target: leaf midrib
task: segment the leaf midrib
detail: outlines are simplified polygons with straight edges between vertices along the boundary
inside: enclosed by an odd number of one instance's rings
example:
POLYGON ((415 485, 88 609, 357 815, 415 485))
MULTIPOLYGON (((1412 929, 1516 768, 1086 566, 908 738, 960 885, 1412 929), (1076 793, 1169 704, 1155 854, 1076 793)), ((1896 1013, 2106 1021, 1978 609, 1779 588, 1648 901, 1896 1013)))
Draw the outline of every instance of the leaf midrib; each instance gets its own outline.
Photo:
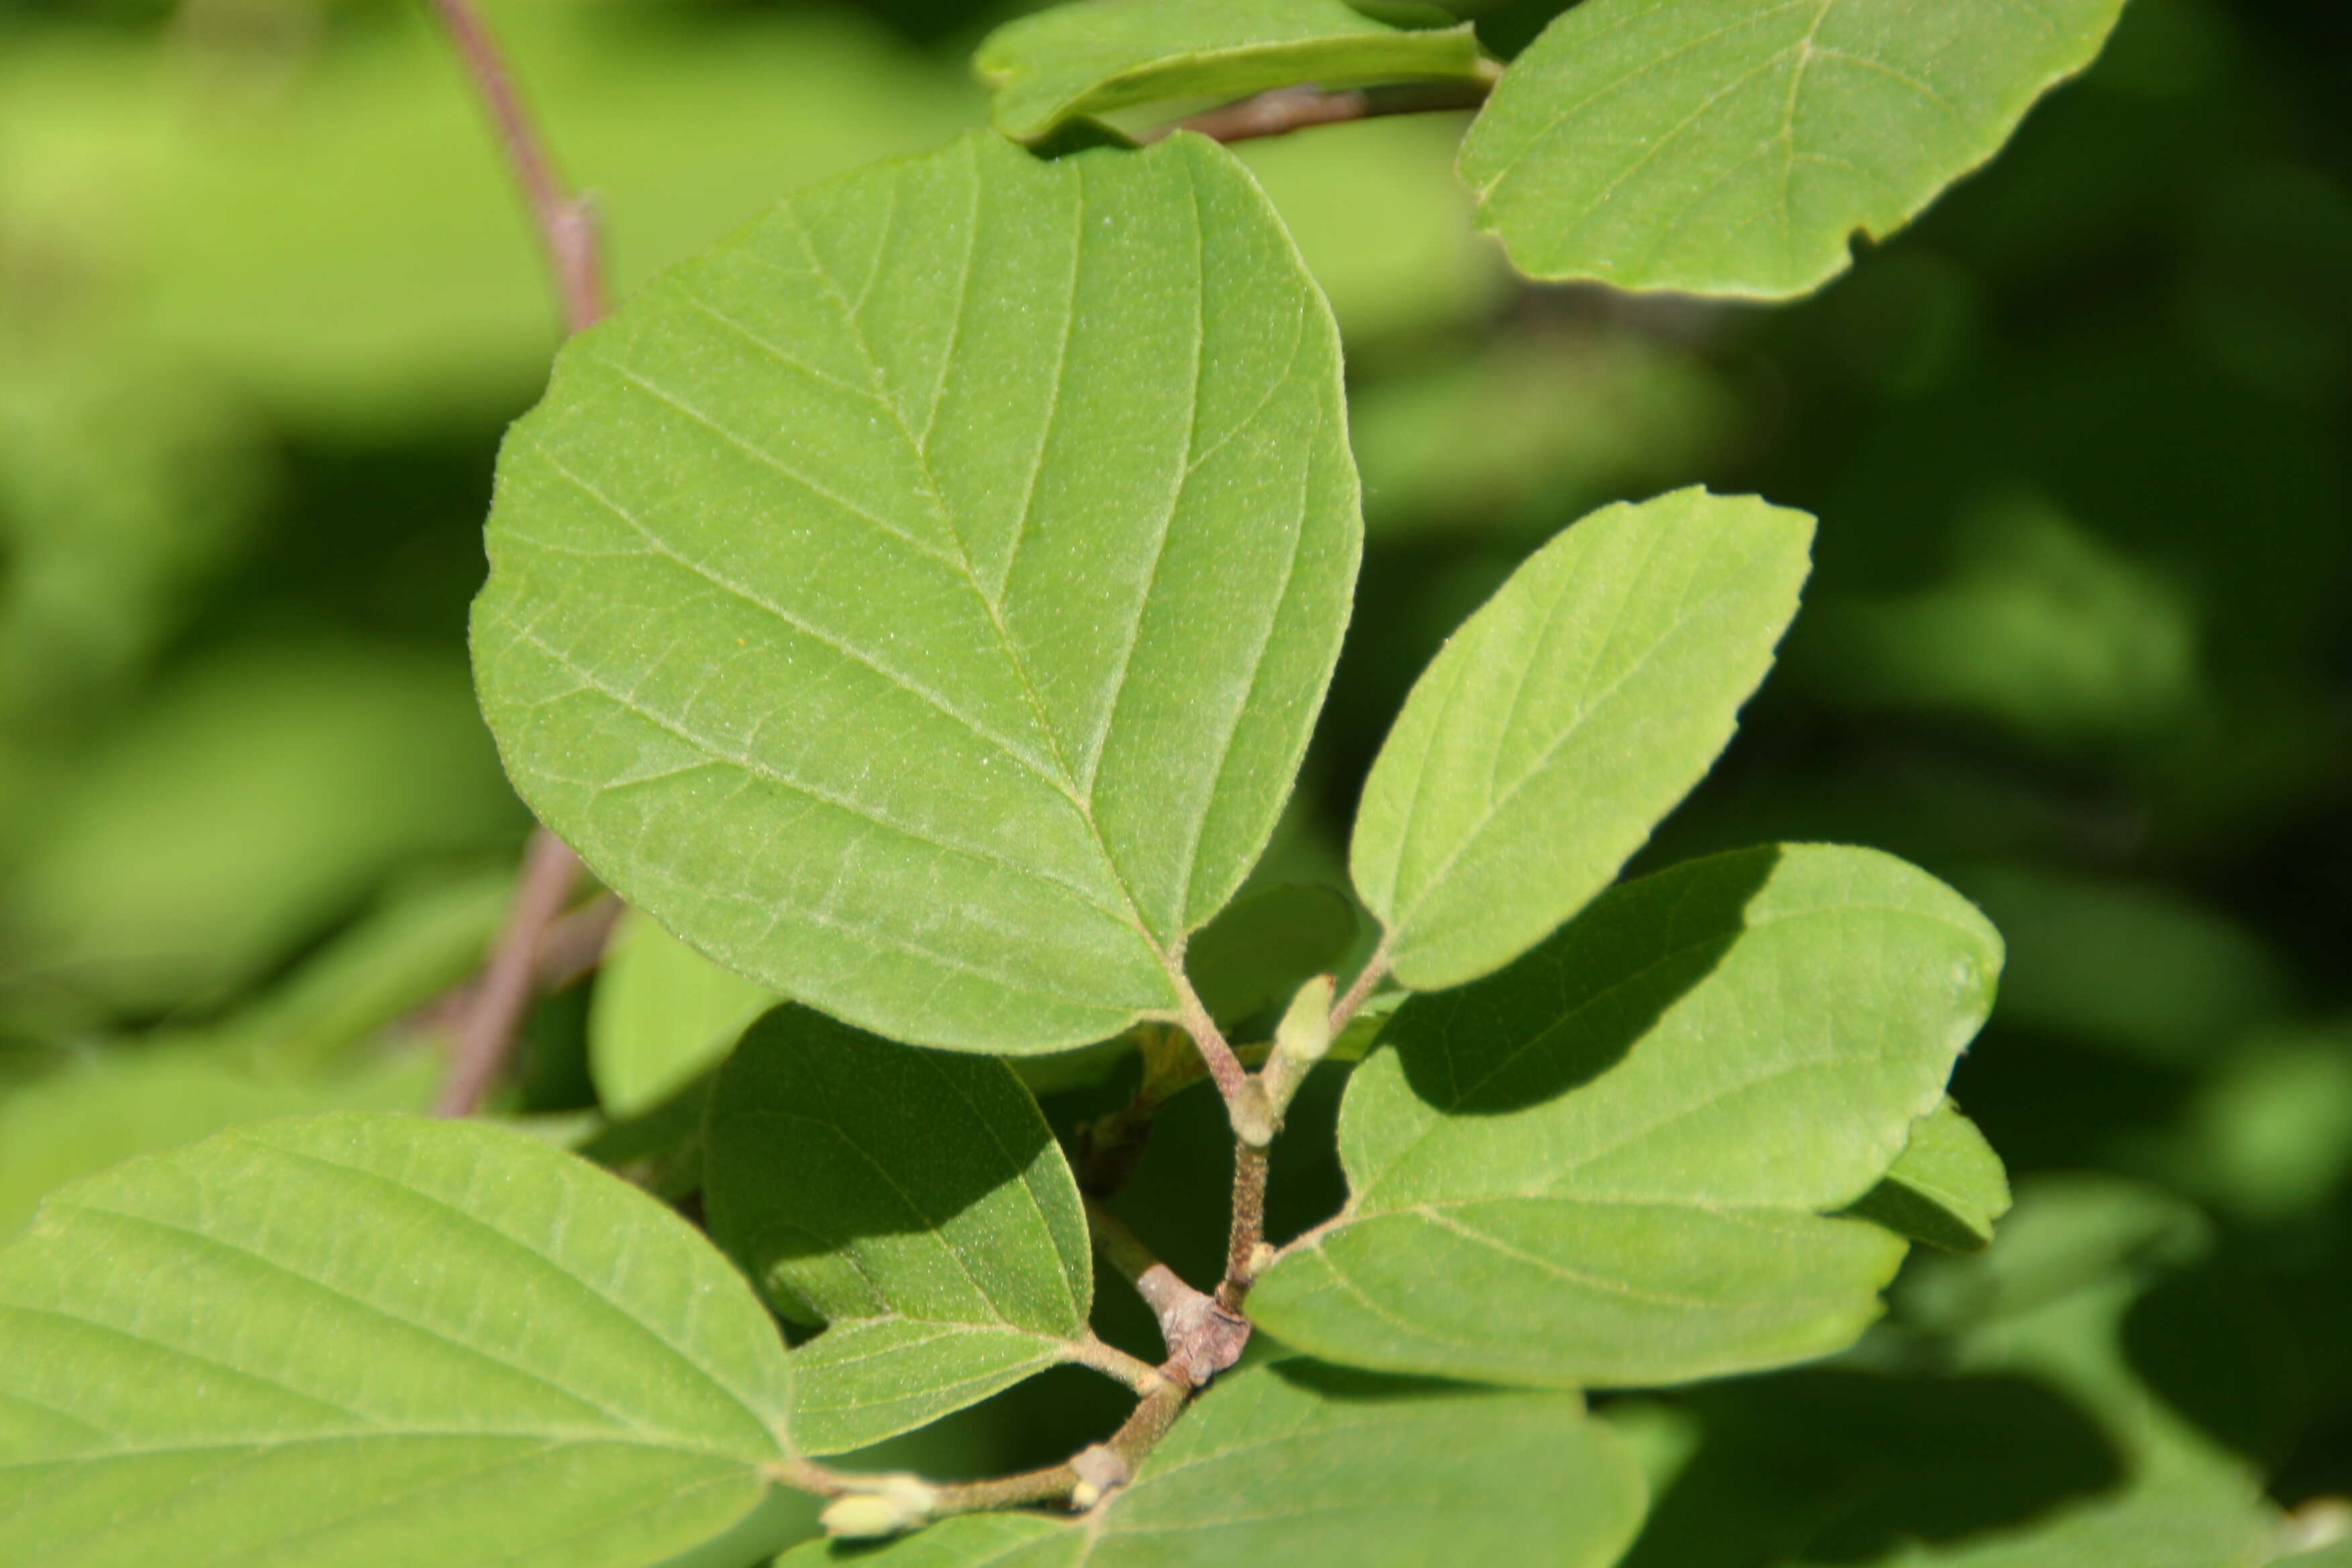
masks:
MULTIPOLYGON (((816 278, 842 314, 843 323, 867 369, 875 395, 890 411, 892 421, 915 460, 932 506, 956 544, 961 578, 984 610, 1000 651, 1022 689, 1036 731, 1048 748, 1066 799, 1078 817, 1128 907, 1122 921, 1134 930, 1181 994, 1181 966, 1154 936, 1135 896, 1134 886, 1110 851, 1096 816, 1090 786, 1082 786, 1045 707, 1032 674, 1005 626, 998 599, 984 589, 955 512, 947 503, 926 443, 919 439, 887 391, 881 366, 857 313, 817 249, 794 199, 782 204, 816 278)), ((1087 209, 1084 163, 1073 160, 1075 235, 1062 342, 1021 515, 1006 553, 1003 583, 1010 584, 1024 541, 1067 379, 1069 345, 1075 333, 1077 288, 1085 265, 1085 219, 1087 209)), ((973 216, 967 226, 976 251, 983 181, 974 155, 967 158, 973 195, 973 216)), ((969 301, 968 271, 949 335, 950 343, 960 342, 969 301)), ((943 403, 955 362, 943 356, 939 398, 943 403)), ((1187 184, 1198 195, 1188 172, 1187 184)))

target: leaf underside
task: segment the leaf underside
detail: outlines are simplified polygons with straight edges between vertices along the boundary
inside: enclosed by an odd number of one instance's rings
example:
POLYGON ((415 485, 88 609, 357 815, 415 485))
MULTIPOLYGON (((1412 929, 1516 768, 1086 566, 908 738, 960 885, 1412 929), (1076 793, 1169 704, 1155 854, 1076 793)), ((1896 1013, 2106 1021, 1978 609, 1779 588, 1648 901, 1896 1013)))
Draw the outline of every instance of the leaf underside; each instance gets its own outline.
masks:
POLYGON ((924 1425, 1068 1357, 1071 1342, 1085 1336, 1093 1295, 1089 1240, 1074 1177, 1034 1100, 1004 1061, 898 1046, 791 1005, 755 1024, 718 1079, 708 1125, 704 1196, 710 1232, 787 1317, 832 1325, 793 1353, 796 1441, 808 1453, 844 1452, 924 1425))
POLYGON ((1283 1258, 1253 1291, 1250 1315, 1284 1342, 1328 1359, 1391 1370, 1561 1387, 1663 1384, 1793 1362, 1841 1349, 1878 1313, 1877 1294, 1904 1254, 1902 1238, 1857 1220, 1821 1217, 1860 1198, 1896 1161, 1915 1121, 1937 1106, 1954 1060, 1987 1014, 2001 955, 1998 936, 1966 902, 1924 873, 1872 850, 1790 845, 1696 860, 1613 890, 1521 963, 1481 984, 1408 1001, 1349 1084, 1339 1132, 1351 1197, 1341 1220, 1283 1258))
POLYGON ((1904 1152, 1878 1184, 1846 1212, 1910 1238, 1949 1251, 1974 1252, 1990 1244, 1994 1224, 2010 1207, 2011 1196, 2005 1168, 1980 1131, 1948 1100, 1916 1125, 1904 1152))
POLYGON ((976 71, 993 89, 992 122, 1005 135, 1033 141, 1074 119, 1179 98, 1237 98, 1305 82, 1335 89, 1397 79, 1475 79, 1481 59, 1472 27, 1433 7, 1391 5, 1381 18, 1341 0, 1089 0, 1046 10, 1007 24, 987 37, 975 56, 976 71))
POLYGON ((1479 198, 1479 225, 1500 237, 1514 265, 1533 278, 1596 279, 1623 288, 1776 299, 1803 295, 1847 268, 1852 234, 1884 238, 1916 215, 1946 186, 1991 158, 2041 94, 2090 64, 2119 15, 2120 0, 1591 0, 1562 14, 1509 68, 1463 144, 1459 168, 1479 198))
POLYGON ((953 1048, 1027 1054, 1089 1043, 1176 1005, 1172 953, 1226 901, 1265 844, 1289 790, 1344 631, 1362 533, 1330 317, 1279 223, 1242 166, 1199 137, 1042 160, 979 134, 796 195, 748 229, 671 272, 562 353, 550 395, 508 438, 488 535, 492 572, 472 619, 481 701, 519 790, 613 889, 729 968, 888 1037, 953 1048))
POLYGON ((405 1568, 419 1562, 495 1561, 554 1568, 634 1568, 714 1536, 752 1507, 764 1489, 758 1468, 785 1455, 787 1360, 772 1321, 733 1269, 682 1221, 643 1194, 527 1135, 475 1123, 345 1114, 249 1125, 186 1148, 135 1161, 61 1190, 0 1259, 0 1559, 66 1568, 167 1562, 196 1568, 405 1568))
POLYGON ((1414 990, 1439 990, 1492 973, 1529 949, 1605 887, 1655 826, 1705 773, 1733 733, 1737 710, 1765 676, 1807 571, 1812 519, 1748 497, 1717 497, 1692 488, 1638 504, 1608 506, 1571 526, 1531 557, 1445 646, 1415 684, 1369 776, 1351 843, 1350 868, 1363 900, 1388 929, 1395 978, 1414 990))

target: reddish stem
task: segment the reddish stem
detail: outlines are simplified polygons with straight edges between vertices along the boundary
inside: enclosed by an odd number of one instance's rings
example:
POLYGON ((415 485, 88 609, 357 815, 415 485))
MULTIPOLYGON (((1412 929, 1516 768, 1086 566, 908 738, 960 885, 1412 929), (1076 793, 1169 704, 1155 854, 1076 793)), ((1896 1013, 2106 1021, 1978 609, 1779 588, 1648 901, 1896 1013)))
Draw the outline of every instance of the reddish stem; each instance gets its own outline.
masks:
POLYGON ((431 0, 495 125, 507 159, 529 205, 552 276, 567 333, 579 332, 602 319, 606 307, 593 209, 564 187, 522 101, 519 89, 482 17, 468 0, 431 0))
POLYGON ((457 1118, 474 1113, 511 1058, 522 1018, 536 990, 537 961, 542 941, 568 904, 581 868, 575 855, 542 828, 531 836, 505 924, 478 989, 462 1019, 451 1066, 435 1107, 437 1114, 457 1118))
MULTIPOLYGON (((591 207, 563 185, 495 40, 470 0, 431 0, 498 132, 505 155, 530 209, 548 263, 567 336, 600 321, 606 308, 597 236, 591 207)), ((510 1059, 533 989, 534 960, 579 879, 582 865, 571 849, 542 826, 532 831, 509 919, 484 978, 464 1018, 450 1074, 436 1106, 443 1115, 470 1115, 510 1059)))

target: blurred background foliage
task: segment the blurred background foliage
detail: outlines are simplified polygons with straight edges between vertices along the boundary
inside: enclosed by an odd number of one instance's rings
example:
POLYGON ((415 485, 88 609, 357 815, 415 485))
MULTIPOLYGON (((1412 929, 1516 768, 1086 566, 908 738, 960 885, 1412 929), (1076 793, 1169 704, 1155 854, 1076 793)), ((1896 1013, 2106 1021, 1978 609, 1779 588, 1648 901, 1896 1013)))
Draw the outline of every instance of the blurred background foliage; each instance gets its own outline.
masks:
MULTIPOLYGON (((1651 1458, 1663 1503, 1636 1563, 2040 1563, 2015 1532, 2038 1521, 2112 1562, 2215 1563, 2235 1550, 2166 1521, 2205 1485, 2295 1506, 2352 1489, 2352 128, 2340 97, 2352 29, 2335 0, 2135 0, 2105 58, 2037 111, 1999 162, 1808 304, 1773 310, 1517 284, 1467 226, 1446 117, 1339 126, 1244 148, 1332 298, 1346 334, 1370 538, 1355 624, 1300 800, 1265 879, 1336 878, 1352 797, 1388 721, 1437 641, 1535 545, 1596 503, 1700 480, 1812 509, 1824 520, 1807 609, 1726 763, 1644 856, 1645 864, 1773 837, 1868 842, 1919 860, 1981 901, 2011 943, 2002 1003, 1954 1089, 2021 1176, 2021 1205, 1990 1255, 1915 1263, 1886 1326, 1834 1367, 1608 1407, 1651 1458)), ((496 441, 540 385, 556 330, 531 238, 447 47, 411 0, 0 0, 0 1232, 68 1175, 242 1118, 336 1105, 424 1106, 450 1004, 496 924, 525 824, 472 710, 463 643, 496 441)), ((963 58, 1008 7, 906 0, 512 0, 491 12, 567 168, 601 210, 620 292, 799 185, 982 122, 963 58)), ((1109 1410, 1081 1383, 1051 1377, 921 1438, 914 1458, 950 1471, 1059 1455, 1109 1410)), ((1179 1158, 1221 1159, 1206 1107, 1178 1103, 1124 1203, 1177 1260, 1218 1240, 1179 1158)), ((577 986, 541 1007, 512 1110, 587 1112, 587 999, 577 986)), ((1296 1229, 1336 1198, 1326 1082, 1286 1150, 1276 1213, 1296 1229)), ((1556 0, 1497 0, 1468 10, 1506 53, 1560 8, 1556 0)), ((783 1504, 704 1562, 729 1568, 800 1525, 783 1504)), ((1066 1123, 1104 1101, 1082 1089, 1051 1100, 1066 1123)))

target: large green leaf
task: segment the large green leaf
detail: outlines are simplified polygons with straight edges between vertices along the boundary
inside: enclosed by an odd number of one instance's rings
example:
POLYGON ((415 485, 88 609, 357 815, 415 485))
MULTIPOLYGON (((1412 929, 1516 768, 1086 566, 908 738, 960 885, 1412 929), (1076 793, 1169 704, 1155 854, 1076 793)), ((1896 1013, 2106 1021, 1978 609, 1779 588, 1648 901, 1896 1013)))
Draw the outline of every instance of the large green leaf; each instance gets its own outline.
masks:
POLYGON ((779 1001, 773 993, 714 963, 634 911, 625 918, 599 973, 588 1021, 589 1064, 602 1105, 616 1120, 643 1114, 669 1099, 721 1059, 750 1024, 779 1001))
POLYGON ((772 1321, 728 1264, 679 1219, 637 1191, 524 1135, 487 1126, 383 1115, 341 1115, 232 1130, 190 1149, 125 1163, 53 1195, 0 1265, 0 1562, 76 1568, 159 1563, 243 1568, 405 1568, 421 1562, 635 1568, 721 1531, 761 1499, 761 1468, 786 1454, 787 1363, 772 1321))
POLYGON ((1482 64, 1472 27, 1433 6, 1352 5, 1343 0, 1087 0, 1007 23, 986 38, 974 58, 978 73, 994 90, 992 122, 1004 134, 1027 140, 1043 136, 1068 120, 1176 98, 1235 98, 1302 82, 1334 88, 1404 79, 1475 80, 1482 64))
POLYGON ((1910 1238, 1953 1251, 1977 1251, 1990 1244, 1995 1221, 2011 1207, 2011 1194, 2004 1166, 1979 1130, 1948 1100, 1916 1125, 1902 1155, 1878 1184, 1848 1211, 1910 1238))
POLYGON ((1320 1356, 1380 1368, 1546 1385, 1654 1384, 1790 1362, 1840 1349, 1871 1321, 1905 1244, 1878 1226, 1821 1215, 1862 1197, 1898 1158, 1915 1120, 1937 1106, 1954 1060, 1988 1013, 2001 955, 1998 936, 1971 907, 1926 874, 1873 850, 1782 846, 1697 860, 1617 889, 1511 970, 1476 985, 1407 1002, 1350 1083, 1339 1132, 1351 1195, 1340 1219, 1288 1248, 1250 1298, 1250 1314, 1277 1337, 1320 1356))
POLYGON ((2287 1568, 2352 1568, 2352 1541, 2345 1541, 2310 1552, 2278 1560, 2287 1568))
POLYGON ((1447 644, 1416 683, 1367 781, 1351 849, 1351 872, 1366 903, 1388 928, 1396 978, 1412 989, 1441 989, 1492 973, 1526 951, 1605 887, 1661 817, 1701 778, 1731 735, 1738 708, 1762 680, 1807 573, 1811 519, 1749 498, 1721 498, 1695 489, 1598 511, 1566 531, 1528 561, 1447 644))
POLYGON ((897 1046, 794 1005, 756 1024, 718 1078, 709 1115, 704 1187, 709 1229, 787 1316, 832 1325, 795 1352, 795 1436, 806 1452, 841 1452, 913 1428, 1072 1356, 1087 1328, 1093 1290, 1088 1234, 1074 1178, 1036 1104, 1005 1062, 897 1046))
POLYGON ((119 1047, 74 1055, 57 1071, 0 1097, 0 1237, 14 1232, 34 1213, 37 1201, 61 1184, 135 1155, 193 1142, 241 1122, 325 1110, 424 1110, 431 1105, 443 1066, 433 1051, 411 1050, 329 1071, 287 1077, 257 1071, 239 1052, 193 1043, 119 1047))
POLYGON ((1300 1568, 1417 1568, 1439 1563, 1543 1563, 1546 1568, 1604 1568, 1616 1561, 1639 1527, 1645 1492, 1638 1468, 1612 1432, 1586 1417, 1574 1396, 1475 1392, 1406 1384, 1294 1360, 1229 1374, 1213 1389, 1140 1468, 1137 1479, 1082 1523, 1063 1522, 1029 1513, 953 1517, 871 1554, 849 1557, 817 1542, 782 1558, 785 1568, 838 1560, 909 1568, 1202 1568, 1212 1564, 1284 1564, 1300 1568))
POLYGON ((2275 1511, 2249 1489, 2234 1497, 2174 1488, 2141 1487, 2116 1498, 2062 1511, 2051 1519, 1948 1548, 1914 1547, 1877 1560, 1869 1568, 2256 1568, 2275 1562, 2283 1568, 2341 1568, 2347 1557, 2275 1559, 2275 1511))
POLYGON ((1042 161, 980 134, 794 196, 741 235, 674 271, 562 353, 549 398, 509 436, 489 531, 492 574, 473 616, 479 692, 518 787, 613 888, 729 968, 890 1037, 958 1048, 1033 1053, 1091 1042, 1176 1005, 1172 953, 1227 900, 1265 842, 1290 786, 1343 633, 1361 535, 1331 320, 1269 206, 1231 156, 1199 137, 1042 161))
POLYGON ((2123 0, 1948 0, 1926 7, 1903 0, 1591 0, 1564 13, 1510 68, 1463 145, 1461 172, 1481 198, 1480 225, 1497 235, 1519 269, 1541 279, 1592 279, 1622 287, 1777 299, 1807 293, 1847 267, 1851 234, 1885 237, 1914 216, 1946 185, 1991 158, 2039 95, 2091 62, 2120 12, 2123 0))

